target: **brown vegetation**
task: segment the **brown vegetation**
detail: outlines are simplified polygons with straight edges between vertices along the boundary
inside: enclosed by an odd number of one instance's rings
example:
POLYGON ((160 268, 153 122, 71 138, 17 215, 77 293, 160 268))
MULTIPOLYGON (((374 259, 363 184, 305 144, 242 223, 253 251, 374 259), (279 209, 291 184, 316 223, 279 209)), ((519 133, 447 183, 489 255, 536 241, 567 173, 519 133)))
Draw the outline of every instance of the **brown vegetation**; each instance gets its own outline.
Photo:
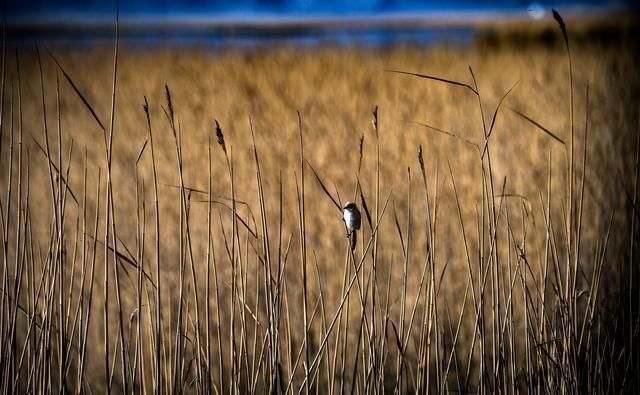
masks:
POLYGON ((486 41, 467 47, 363 49, 343 48, 227 50, 119 48, 116 71, 111 49, 23 48, 5 53, 0 171, 3 246, 0 385, 3 391, 57 392, 62 377, 68 390, 231 392, 416 392, 421 390, 499 392, 584 392, 637 391, 639 386, 637 230, 638 58, 633 42, 581 44, 571 47, 572 74, 563 40, 547 45, 495 46, 486 41), (355 199, 363 214, 363 229, 353 256, 334 199, 339 204, 355 199), (389 71, 418 72, 450 82, 389 71))

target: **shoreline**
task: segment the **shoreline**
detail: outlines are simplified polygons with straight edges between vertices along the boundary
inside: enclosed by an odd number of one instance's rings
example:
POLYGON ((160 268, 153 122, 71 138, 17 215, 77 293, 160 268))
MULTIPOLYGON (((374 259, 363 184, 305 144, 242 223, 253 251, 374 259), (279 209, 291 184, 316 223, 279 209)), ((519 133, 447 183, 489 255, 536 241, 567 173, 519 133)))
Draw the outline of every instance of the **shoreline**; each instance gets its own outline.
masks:
MULTIPOLYGON (((556 27, 549 10, 534 10, 543 13, 532 16, 530 11, 520 9, 493 9, 437 11, 370 13, 337 15, 329 14, 318 14, 314 15, 261 13, 182 14, 160 15, 130 13, 121 15, 118 22, 120 39, 124 42, 147 44, 165 43, 171 45, 210 44, 214 46, 253 45, 280 43, 299 45, 315 45, 330 42, 349 45, 354 44, 392 45, 400 43, 432 44, 447 43, 465 44, 485 34, 528 32, 534 34, 556 27)), ((5 22, 8 42, 63 42, 69 44, 113 39, 115 28, 115 16, 58 13, 34 18, 12 17, 5 22)), ((635 10, 611 7, 574 8, 561 9, 564 17, 573 24, 575 30, 607 30, 634 29, 638 24, 640 14, 635 10)))

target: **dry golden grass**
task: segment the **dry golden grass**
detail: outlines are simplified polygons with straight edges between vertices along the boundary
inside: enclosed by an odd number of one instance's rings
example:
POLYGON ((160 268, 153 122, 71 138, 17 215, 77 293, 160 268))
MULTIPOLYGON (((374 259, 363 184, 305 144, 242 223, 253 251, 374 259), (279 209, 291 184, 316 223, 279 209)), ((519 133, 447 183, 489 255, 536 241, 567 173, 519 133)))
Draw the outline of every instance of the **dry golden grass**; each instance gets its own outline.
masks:
MULTIPOLYGON (((469 64, 477 79, 487 126, 501 97, 514 86, 497 116, 489 146, 496 194, 518 195, 501 199, 500 254, 502 263, 516 261, 516 246, 503 241, 511 236, 527 254, 533 277, 541 275, 545 248, 545 216, 548 174, 551 163, 551 208, 558 244, 567 238, 562 224, 567 202, 566 158, 564 147, 510 110, 521 111, 569 143, 569 71, 564 47, 559 43, 548 46, 534 43, 524 47, 482 44, 460 47, 366 49, 340 48, 234 50, 121 48, 118 62, 112 176, 119 250, 136 251, 136 188, 144 188, 148 229, 154 221, 152 176, 148 146, 137 168, 136 159, 147 138, 147 121, 142 107, 145 95, 149 100, 159 184, 161 222, 161 254, 164 320, 168 335, 173 333, 179 300, 179 226, 181 215, 174 137, 161 106, 166 108, 165 83, 171 90, 181 144, 185 187, 208 190, 208 146, 213 143, 213 194, 229 205, 230 185, 225 157, 215 141, 214 118, 220 122, 234 166, 235 188, 240 215, 260 236, 260 204, 249 118, 253 122, 272 244, 277 246, 280 179, 284 193, 282 240, 292 240, 286 270, 294 358, 304 338, 296 179, 300 182, 300 147, 296 110, 301 114, 306 160, 340 201, 353 200, 357 174, 370 209, 375 212, 376 136, 371 124, 374 105, 379 107, 380 206, 389 193, 390 202, 381 223, 377 262, 377 299, 389 302, 390 316, 397 325, 401 307, 404 245, 409 242, 407 311, 414 306, 425 260, 434 259, 436 281, 443 274, 438 293, 441 337, 451 342, 462 304, 469 274, 449 165, 454 177, 473 262, 477 265, 477 213, 483 212, 482 167, 476 147, 415 123, 423 123, 451 132, 482 147, 484 140, 477 98, 465 88, 384 71, 392 69, 427 74, 472 84, 469 64), (417 153, 422 146, 430 195, 438 194, 437 233, 431 259, 427 253, 426 204, 417 153), (407 234, 407 195, 411 195, 410 230, 407 234), (360 139, 364 136, 364 154, 359 171, 360 139), (404 237, 402 244, 396 230, 395 215, 404 237), (387 279, 390 274, 391 295, 387 296, 387 279)), ((598 243, 602 242, 611 213, 615 213, 600 298, 604 307, 614 303, 624 288, 629 236, 628 196, 633 196, 634 162, 638 123, 639 59, 632 42, 590 43, 581 42, 573 48, 577 180, 582 178, 586 93, 589 85, 589 132, 584 200, 581 257, 586 275, 590 277, 598 243)), ((309 312, 320 296, 320 280, 327 319, 331 319, 340 302, 347 243, 340 215, 315 179, 310 166, 305 166, 306 235, 309 312)), ((105 150, 102 130, 50 58, 43 53, 46 104, 50 137, 56 135, 56 74, 59 78, 63 161, 73 140, 69 185, 77 197, 82 196, 85 149, 88 157, 88 212, 94 213, 98 168, 102 168, 102 213, 105 195, 105 150)), ((30 215, 34 239, 46 255, 53 210, 47 161, 31 139, 44 146, 39 69, 34 49, 19 48, 24 140, 29 156, 30 215)), ((112 50, 108 48, 72 49, 52 48, 52 52, 108 128, 111 100, 112 50)), ((204 301, 207 243, 207 194, 191 192, 189 224, 201 307, 215 308, 214 300, 204 301)), ((102 274, 103 252, 98 253, 86 380, 101 389, 104 383, 102 274)), ((213 241, 220 279, 224 336, 229 336, 231 271, 221 227, 228 239, 232 229, 228 208, 213 204, 213 241)), ((262 251, 262 243, 240 227, 241 272, 247 269, 247 306, 255 306, 263 274, 254 251, 262 251)), ((129 274, 121 278, 123 315, 128 329, 136 307, 135 268, 123 264, 129 274)), ((14 122, 17 126, 18 79, 15 57, 9 54, 5 100, 14 104, 14 122)), ((6 191, 10 108, 4 107, 0 186, 6 191)), ((81 209, 69 200, 66 222, 69 262, 81 209)), ((474 316, 467 315, 457 345, 466 354, 474 335, 474 316)), ((147 231, 145 267, 154 274, 154 231, 147 231)), ((112 354, 117 330, 117 306, 112 288, 110 333, 112 354)), ((322 339, 322 325, 317 317, 312 326, 315 348, 322 339)), ((513 304, 516 311, 523 312, 522 288, 518 282, 513 304)), ((355 288, 350 302, 352 317, 359 317, 360 307, 355 288)), ((366 244, 372 229, 365 224, 356 253, 366 244)), ((58 158, 56 138, 51 137, 51 158, 58 158)), ((77 293, 80 285, 68 268, 67 275, 77 293)), ((467 354, 455 357, 464 372, 467 354)), ((389 352, 396 358, 395 341, 389 339, 389 352)), ((520 319, 512 329, 519 334, 525 321, 520 319)), ((267 313, 261 307, 257 316, 264 322, 267 313)), ((348 340, 355 344, 358 332, 354 329, 348 340)), ((105 223, 101 219, 98 234, 103 236, 105 223)), ((487 240, 481 250, 492 255, 487 240)), ((419 325, 414 323, 414 336, 419 340, 419 325)), ((389 361, 389 378, 397 366, 389 361)), ((518 365, 522 367, 526 359, 518 354, 518 365)), ((246 332, 251 347, 254 331, 246 332)), ((123 385, 117 372, 114 385, 123 385)), ((186 284, 193 282, 187 268, 186 284)), ((296 373, 304 378, 302 364, 296 373)), ((218 323, 212 312, 212 328, 218 323)), ((94 227, 91 213, 88 228, 94 227)))
MULTIPOLYGON (((158 133, 159 181, 165 184, 179 185, 171 132, 160 107, 164 102, 164 83, 170 86, 183 136, 185 184, 190 187, 207 190, 207 140, 214 133, 213 118, 221 123, 229 145, 233 146, 240 199, 258 207, 248 118, 253 117, 268 196, 276 196, 280 172, 286 192, 295 192, 294 175, 298 158, 296 109, 302 113, 308 160, 329 185, 336 184, 344 200, 351 196, 358 163, 360 137, 365 134, 363 168, 371 170, 360 175, 366 191, 371 192, 375 157, 370 112, 376 104, 380 108, 381 172, 382 191, 393 187, 398 212, 405 205, 407 168, 412 168, 417 183, 417 149, 422 144, 428 169, 445 173, 447 161, 452 163, 466 214, 473 214, 481 196, 477 154, 472 146, 405 121, 421 122, 453 132, 481 145, 480 116, 474 96, 467 91, 435 82, 387 73, 385 69, 421 72, 470 83, 468 64, 475 69, 488 118, 502 95, 517 83, 497 121, 493 158, 497 181, 507 177, 506 192, 525 195, 536 208, 538 190, 545 189, 549 151, 558 174, 555 189, 565 186, 563 147, 506 109, 518 109, 568 141, 568 72, 562 48, 533 47, 525 50, 473 48, 409 48, 380 51, 327 49, 213 53, 191 50, 122 50, 120 56, 114 149, 116 162, 114 169, 116 216, 133 221, 135 181, 132 170, 137 155, 146 138, 146 121, 142 109, 143 95, 149 97, 153 121, 158 133)), ((636 107, 633 92, 638 83, 633 71, 638 62, 633 53, 616 48, 577 48, 575 52, 576 76, 576 122, 579 129, 577 151, 581 151, 586 82, 590 82, 592 108, 590 118, 594 143, 588 147, 588 171, 594 175, 586 188, 604 217, 613 209, 621 209, 625 202, 616 172, 631 176, 629 164, 620 160, 633 158, 636 107)), ((70 88, 63 85, 61 99, 64 142, 74 139, 75 153, 71 183, 80 189, 84 148, 88 149, 90 175, 104 166, 102 132, 70 88)), ((107 125, 109 108, 110 50, 54 52, 107 125)), ((341 217, 315 183, 310 182, 308 204, 313 210, 308 214, 310 242, 320 252, 342 242, 341 217)), ((38 74, 32 53, 22 51, 25 129, 42 143, 38 74)), ((223 155, 213 155, 214 195, 229 196, 223 155)), ((177 189, 161 185, 163 212, 178 219, 177 189)), ((44 157, 33 147, 33 185, 48 185, 44 157)), ((49 96, 48 109, 55 109, 54 63, 45 59, 49 96)), ((285 201, 286 212, 295 212, 295 195, 285 201)), ((443 199, 443 213, 456 208, 449 199, 443 199)), ((123 240, 132 239, 131 227, 123 225, 123 240)), ((445 193, 450 194, 452 189, 441 173, 445 193)), ((141 176, 150 179, 150 168, 141 167, 141 176)), ((195 210, 204 213, 207 205, 194 204, 195 210)), ((51 110, 49 122, 55 126, 55 112, 51 110)), ((49 207, 38 207, 47 219, 49 207)), ((278 202, 272 199, 270 208, 276 211, 278 202)), ((296 226, 297 220, 291 217, 289 226, 296 226)))

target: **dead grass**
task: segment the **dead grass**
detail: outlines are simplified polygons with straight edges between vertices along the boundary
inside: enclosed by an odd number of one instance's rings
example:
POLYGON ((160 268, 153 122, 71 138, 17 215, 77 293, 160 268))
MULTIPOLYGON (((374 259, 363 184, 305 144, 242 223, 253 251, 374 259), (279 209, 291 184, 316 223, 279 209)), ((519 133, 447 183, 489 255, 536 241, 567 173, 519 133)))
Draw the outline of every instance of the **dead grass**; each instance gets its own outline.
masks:
POLYGON ((86 346, 83 389, 104 390, 112 373, 114 392, 165 390, 259 392, 288 388, 293 392, 352 392, 437 390, 564 392, 638 389, 636 333, 638 272, 633 251, 638 105, 638 57, 630 43, 603 46, 584 44, 572 47, 575 159, 572 183, 567 176, 570 143, 569 80, 566 52, 562 46, 432 48, 231 50, 120 48, 115 85, 115 107, 111 113, 113 49, 51 49, 104 126, 103 131, 50 56, 43 52, 44 93, 50 148, 45 143, 39 64, 33 48, 7 51, 0 154, 4 253, 4 290, 25 270, 21 286, 3 293, 3 313, 17 310, 15 294, 26 314, 3 315, 3 369, 17 380, 3 380, 4 389, 57 391, 59 376, 29 378, 29 370, 17 368, 23 344, 29 344, 24 366, 65 366, 68 356, 67 391, 77 391, 79 348, 86 346), (350 256, 341 216, 326 192, 343 203, 357 197, 365 225, 355 254, 350 256), (466 83, 474 89, 393 73, 389 69, 427 74, 466 83), (497 104, 515 84, 496 116, 487 156, 479 156, 497 104), (114 114, 111 172, 105 162, 110 114, 114 114), (524 113, 558 137, 552 138, 512 111, 524 113), (108 316, 104 314, 105 273, 110 273, 108 316), (225 150, 218 146, 214 118, 221 124, 225 150), (69 169, 67 189, 43 149, 57 169, 69 169), (485 116, 482 120, 474 90, 480 93, 485 116), (103 246, 117 234, 117 251, 103 246), (373 106, 378 106, 376 128, 371 127, 373 106), (142 107, 148 97, 149 123, 142 107), (56 101, 56 77, 60 84, 59 105, 56 101), (96 250, 95 279, 90 266, 96 250), (363 197, 371 220, 364 219, 363 197), (68 355, 57 351, 60 344, 68 347, 68 355), (86 303, 91 285, 94 301, 86 303), (56 133, 59 107, 60 142, 56 133))

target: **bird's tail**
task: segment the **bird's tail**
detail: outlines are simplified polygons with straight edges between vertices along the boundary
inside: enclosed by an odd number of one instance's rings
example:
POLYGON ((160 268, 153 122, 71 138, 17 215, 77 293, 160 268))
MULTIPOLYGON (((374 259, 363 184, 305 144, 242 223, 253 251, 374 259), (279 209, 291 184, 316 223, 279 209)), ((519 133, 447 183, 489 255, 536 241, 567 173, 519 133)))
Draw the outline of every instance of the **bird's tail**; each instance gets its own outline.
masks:
POLYGON ((351 231, 350 236, 350 243, 352 251, 356 251, 355 250, 357 239, 357 232, 355 229, 351 231))

